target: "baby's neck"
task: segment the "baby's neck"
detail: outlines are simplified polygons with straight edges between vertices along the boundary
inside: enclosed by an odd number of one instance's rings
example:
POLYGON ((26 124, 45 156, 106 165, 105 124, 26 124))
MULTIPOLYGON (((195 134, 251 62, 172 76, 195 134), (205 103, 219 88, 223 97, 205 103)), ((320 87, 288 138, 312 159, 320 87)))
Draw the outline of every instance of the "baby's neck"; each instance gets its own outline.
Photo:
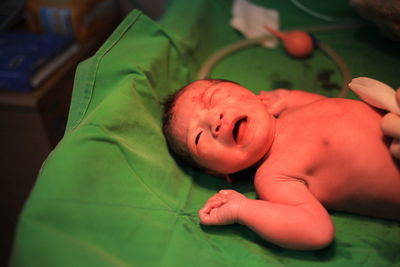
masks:
POLYGON ((251 168, 256 168, 257 170, 259 166, 269 157, 272 146, 273 146, 277 136, 280 131, 280 127, 281 127, 279 119, 275 118, 274 117, 272 128, 274 130, 272 130, 268 139, 270 140, 270 143, 268 144, 268 148, 266 152, 261 159, 254 164, 251 168))

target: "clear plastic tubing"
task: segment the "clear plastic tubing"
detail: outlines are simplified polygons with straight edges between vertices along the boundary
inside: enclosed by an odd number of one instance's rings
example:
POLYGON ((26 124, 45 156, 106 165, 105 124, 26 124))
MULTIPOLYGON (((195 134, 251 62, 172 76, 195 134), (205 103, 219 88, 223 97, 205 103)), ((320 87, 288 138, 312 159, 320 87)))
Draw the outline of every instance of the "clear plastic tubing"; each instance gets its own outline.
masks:
MULTIPOLYGON (((261 42, 270 38, 277 38, 269 34, 266 34, 259 37, 242 40, 224 47, 216 52, 208 58, 202 66, 198 74, 197 79, 203 79, 207 78, 213 67, 224 58, 239 50, 255 45, 257 45, 261 42)), ((325 43, 317 40, 317 47, 331 59, 339 68, 342 76, 342 86, 338 96, 343 98, 347 97, 349 91, 348 84, 351 80, 351 73, 344 60, 335 50, 325 43)), ((307 27, 308 28, 295 29, 311 33, 325 32, 343 30, 357 28, 364 25, 363 23, 356 21, 351 23, 330 25, 307 27)))

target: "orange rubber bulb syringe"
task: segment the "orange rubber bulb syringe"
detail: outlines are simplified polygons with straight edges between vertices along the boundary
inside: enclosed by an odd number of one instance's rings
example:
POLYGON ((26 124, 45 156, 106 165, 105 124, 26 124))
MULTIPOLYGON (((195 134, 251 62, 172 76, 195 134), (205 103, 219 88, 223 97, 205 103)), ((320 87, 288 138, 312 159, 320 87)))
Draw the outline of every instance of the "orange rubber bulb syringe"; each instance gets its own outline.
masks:
POLYGON ((314 49, 314 43, 312 37, 307 33, 303 31, 292 31, 285 33, 280 32, 266 25, 262 26, 273 35, 274 35, 282 41, 285 49, 290 56, 297 58, 304 58, 309 56, 313 53, 314 49))

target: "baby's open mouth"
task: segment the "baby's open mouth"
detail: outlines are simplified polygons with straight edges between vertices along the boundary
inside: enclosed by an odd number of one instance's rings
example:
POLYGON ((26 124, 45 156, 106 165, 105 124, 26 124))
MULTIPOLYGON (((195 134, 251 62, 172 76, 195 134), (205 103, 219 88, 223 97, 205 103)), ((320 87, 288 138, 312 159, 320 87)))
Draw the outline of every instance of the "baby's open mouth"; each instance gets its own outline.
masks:
POLYGON ((247 117, 242 117, 244 118, 239 119, 234 125, 232 132, 233 137, 234 141, 238 144, 241 143, 241 142, 243 138, 247 123, 247 117))

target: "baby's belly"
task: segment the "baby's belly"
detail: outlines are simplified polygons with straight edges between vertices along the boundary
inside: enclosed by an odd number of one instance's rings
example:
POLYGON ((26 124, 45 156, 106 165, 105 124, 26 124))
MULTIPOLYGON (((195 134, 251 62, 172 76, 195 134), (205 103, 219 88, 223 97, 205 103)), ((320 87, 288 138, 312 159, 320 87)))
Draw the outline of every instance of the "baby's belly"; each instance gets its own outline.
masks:
POLYGON ((326 166, 321 165, 320 169, 316 169, 314 174, 305 176, 306 183, 311 193, 328 209, 339 211, 343 211, 387 218, 392 218, 393 214, 397 213, 395 218, 400 219, 400 177, 399 168, 390 158, 389 160, 364 161, 365 164, 360 164, 359 160, 340 164, 334 164, 326 166))

